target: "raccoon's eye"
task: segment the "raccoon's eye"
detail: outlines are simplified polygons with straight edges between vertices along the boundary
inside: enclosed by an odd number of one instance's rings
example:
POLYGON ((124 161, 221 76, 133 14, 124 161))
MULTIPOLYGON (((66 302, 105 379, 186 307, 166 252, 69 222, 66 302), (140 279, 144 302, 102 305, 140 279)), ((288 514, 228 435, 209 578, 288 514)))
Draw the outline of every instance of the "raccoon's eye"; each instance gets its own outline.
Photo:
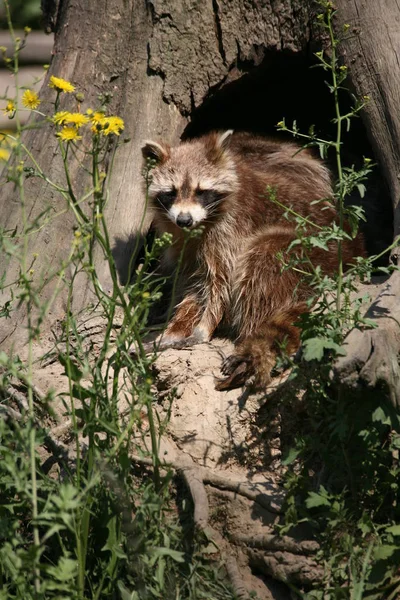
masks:
POLYGON ((168 190, 170 191, 159 192, 156 198, 159 203, 163 207, 168 209, 172 204, 174 201, 176 197, 176 190, 168 190))
POLYGON ((224 198, 226 194, 213 190, 205 190, 197 189, 195 193, 198 201, 204 206, 216 204, 224 198))

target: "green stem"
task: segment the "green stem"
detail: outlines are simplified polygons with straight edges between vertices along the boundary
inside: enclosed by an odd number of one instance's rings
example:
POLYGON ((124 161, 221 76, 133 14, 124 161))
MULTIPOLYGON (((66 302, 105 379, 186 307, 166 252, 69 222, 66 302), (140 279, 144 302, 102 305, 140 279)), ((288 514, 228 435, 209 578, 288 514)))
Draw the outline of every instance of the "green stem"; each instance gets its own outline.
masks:
MULTIPOLYGON (((21 268, 23 276, 24 287, 27 287, 28 302, 27 311, 29 339, 28 344, 27 386, 28 400, 28 408, 30 423, 29 443, 31 487, 33 543, 36 551, 34 557, 34 585, 36 594, 39 594, 41 589, 40 572, 36 553, 39 554, 40 544, 39 530, 37 525, 38 517, 38 500, 36 466, 36 435, 34 411, 32 381, 33 373, 33 356, 31 318, 31 313, 30 308, 32 292, 30 285, 29 280, 26 276, 26 270, 28 251, 28 239, 24 234, 23 248, 21 260, 21 268)), ((13 70, 16 92, 15 107, 16 105, 16 114, 17 144, 15 149, 15 153, 17 168, 17 185, 19 192, 21 204, 23 231, 26 232, 28 225, 28 220, 25 201, 23 176, 20 163, 22 159, 21 148, 21 125, 18 112, 19 68, 19 42, 17 42, 12 24, 8 0, 4 0, 6 12, 8 27, 13 43, 14 48, 13 59, 13 70)))
MULTIPOLYGON (((337 41, 334 34, 332 22, 332 10, 328 7, 327 14, 327 22, 331 47, 331 68, 334 99, 336 119, 336 140, 334 144, 336 162, 338 177, 338 201, 339 223, 340 230, 343 231, 344 221, 344 191, 343 172, 341 154, 342 122, 339 100, 339 89, 337 77, 337 56, 336 49, 337 41)), ((336 309, 338 322, 340 321, 341 301, 343 282, 343 247, 342 240, 338 239, 338 273, 337 286, 336 309)))

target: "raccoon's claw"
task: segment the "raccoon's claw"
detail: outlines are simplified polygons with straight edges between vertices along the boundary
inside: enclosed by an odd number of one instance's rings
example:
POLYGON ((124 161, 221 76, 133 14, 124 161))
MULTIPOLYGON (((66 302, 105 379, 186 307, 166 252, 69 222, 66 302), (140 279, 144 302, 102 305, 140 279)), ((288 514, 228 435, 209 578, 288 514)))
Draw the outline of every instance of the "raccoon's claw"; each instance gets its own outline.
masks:
POLYGON ((243 386, 252 374, 253 370, 251 365, 251 361, 243 356, 235 354, 225 358, 221 366, 221 373, 226 376, 224 379, 218 379, 215 385, 215 389, 218 391, 222 391, 232 389, 243 386))
POLYGON ((236 367, 237 367, 242 363, 249 364, 250 360, 243 356, 235 354, 233 354, 223 359, 221 366, 221 370, 220 368, 222 374, 227 376, 232 374, 236 367))

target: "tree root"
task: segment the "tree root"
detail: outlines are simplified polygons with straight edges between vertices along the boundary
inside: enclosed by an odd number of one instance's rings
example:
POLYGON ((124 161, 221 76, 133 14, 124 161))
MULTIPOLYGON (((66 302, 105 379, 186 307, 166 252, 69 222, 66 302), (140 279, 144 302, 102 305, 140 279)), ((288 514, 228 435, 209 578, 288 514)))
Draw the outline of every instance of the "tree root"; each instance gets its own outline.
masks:
POLYGON ((288 536, 278 536, 271 534, 251 535, 240 533, 235 533, 230 536, 230 540, 237 543, 246 545, 255 548, 273 551, 284 551, 299 555, 312 555, 319 549, 319 545, 317 542, 310 540, 296 541, 288 536))
POLYGON ((231 491, 237 494, 245 497, 261 506, 272 513, 279 514, 281 513, 283 503, 285 495, 274 483, 262 483, 244 484, 240 482, 236 482, 228 477, 201 467, 203 471, 203 481, 211 486, 231 491))
POLYGON ((384 390, 394 407, 400 407, 400 368, 399 364, 400 344, 400 310, 398 300, 400 293, 400 271, 395 271, 390 278, 383 286, 380 292, 366 312, 366 317, 375 320, 378 326, 374 329, 364 330, 355 329, 350 332, 345 342, 346 355, 337 360, 332 373, 334 380, 340 385, 352 391, 364 393, 366 389, 372 390, 379 386, 384 390))
MULTIPOLYGON (((275 514, 280 514, 284 499, 284 492, 280 490, 276 484, 272 483, 260 483, 246 484, 237 481, 227 476, 200 466, 194 464, 186 454, 185 459, 182 463, 177 462, 161 463, 161 465, 179 472, 184 476, 184 471, 189 470, 195 471, 195 475, 190 475, 204 483, 220 489, 228 490, 238 495, 245 497, 258 504, 263 508, 275 514)), ((131 457, 133 461, 148 466, 154 466, 151 458, 135 455, 131 457)))
POLYGON ((21 413, 8 406, 1 404, 0 405, 0 415, 4 415, 3 416, 6 420, 9 419, 16 421, 21 421, 23 417, 21 413))
POLYGON ((298 554, 294 554, 289 552, 275 551, 271 554, 267 554, 262 551, 251 549, 247 549, 250 566, 263 573, 285 583, 302 586, 309 586, 323 579, 324 571, 316 562, 309 558, 298 554))
MULTIPOLYGON (((318 542, 310 540, 297 541, 289 536, 280 537, 273 534, 252 535, 241 533, 234 533, 229 536, 229 543, 209 523, 209 506, 207 493, 205 487, 206 483, 212 487, 229 491, 232 495, 237 494, 253 501, 270 511, 272 505, 274 513, 277 508, 271 500, 267 501, 267 494, 244 484, 236 482, 226 476, 196 465, 186 456, 182 463, 165 463, 165 467, 172 468, 181 474, 184 479, 191 494, 194 506, 194 522, 197 530, 202 531, 216 546, 225 564, 231 582, 236 594, 240 598, 248 598, 248 592, 245 587, 235 559, 232 554, 232 543, 243 547, 248 557, 250 566, 279 581, 296 585, 309 585, 323 578, 323 570, 311 557, 319 548, 318 542)), ((150 458, 135 456, 134 461, 147 466, 153 466, 150 458)), ((271 494, 277 496, 282 503, 283 497, 272 483, 267 485, 271 490, 271 494)))
POLYGON ((212 527, 208 522, 209 514, 209 506, 207 493, 204 484, 204 480, 201 476, 201 471, 194 465, 179 469, 188 487, 191 494, 194 507, 194 523, 198 531, 202 531, 215 545, 220 554, 221 558, 225 565, 227 573, 236 596, 241 600, 247 600, 249 596, 248 592, 243 583, 243 579, 240 574, 236 560, 232 554, 230 546, 219 532, 212 527))

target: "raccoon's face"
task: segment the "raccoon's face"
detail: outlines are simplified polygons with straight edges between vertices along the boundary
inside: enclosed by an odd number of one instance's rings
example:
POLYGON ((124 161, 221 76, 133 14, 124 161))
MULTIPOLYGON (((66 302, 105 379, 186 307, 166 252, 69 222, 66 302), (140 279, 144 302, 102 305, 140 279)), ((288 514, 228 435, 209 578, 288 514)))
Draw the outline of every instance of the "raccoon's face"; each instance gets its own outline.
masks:
POLYGON ((180 227, 193 228, 217 214, 224 200, 238 188, 238 180, 234 163, 228 149, 232 131, 228 131, 224 133, 212 133, 198 139, 183 143, 176 147, 171 148, 167 145, 151 142, 147 142, 141 150, 146 161, 150 159, 155 162, 155 166, 151 173, 151 182, 149 188, 149 197, 155 209, 164 212, 173 223, 180 227))

